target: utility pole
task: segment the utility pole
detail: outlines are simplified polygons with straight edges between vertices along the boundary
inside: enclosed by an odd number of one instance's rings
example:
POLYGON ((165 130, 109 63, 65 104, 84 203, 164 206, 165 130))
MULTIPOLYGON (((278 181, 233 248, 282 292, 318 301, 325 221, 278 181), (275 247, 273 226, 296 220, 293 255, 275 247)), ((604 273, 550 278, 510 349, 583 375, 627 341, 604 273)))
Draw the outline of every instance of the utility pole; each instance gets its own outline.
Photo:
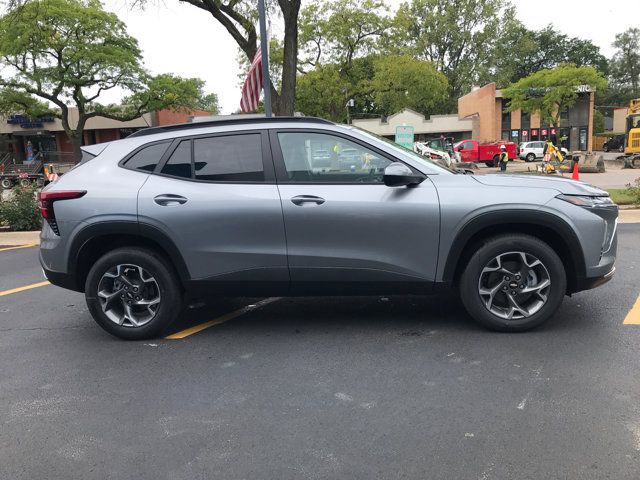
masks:
POLYGON ((264 97, 264 103, 266 115, 267 118, 272 117, 272 108, 270 86, 271 86, 269 70, 268 55, 269 44, 267 36, 266 25, 266 18, 264 0, 258 0, 259 19, 261 44, 262 70, 263 87, 264 97))

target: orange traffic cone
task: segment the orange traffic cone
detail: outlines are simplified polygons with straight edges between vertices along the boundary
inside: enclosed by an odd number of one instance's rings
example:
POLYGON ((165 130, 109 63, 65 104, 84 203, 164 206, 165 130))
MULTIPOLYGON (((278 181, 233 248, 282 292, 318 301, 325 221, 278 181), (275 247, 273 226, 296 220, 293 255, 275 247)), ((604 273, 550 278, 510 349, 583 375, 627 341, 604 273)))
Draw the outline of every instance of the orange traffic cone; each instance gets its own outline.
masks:
POLYGON ((579 174, 578 162, 575 162, 574 165, 572 173, 572 179, 580 181, 579 174))

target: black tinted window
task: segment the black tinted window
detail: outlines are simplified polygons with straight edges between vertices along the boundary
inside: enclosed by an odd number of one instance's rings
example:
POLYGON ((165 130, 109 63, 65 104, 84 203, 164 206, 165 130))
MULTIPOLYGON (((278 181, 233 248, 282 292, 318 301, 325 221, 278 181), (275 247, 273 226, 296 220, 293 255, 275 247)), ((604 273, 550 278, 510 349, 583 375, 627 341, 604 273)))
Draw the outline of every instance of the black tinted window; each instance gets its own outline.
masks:
POLYGON ((169 146, 169 142, 151 145, 143 148, 133 155, 126 163, 127 168, 128 168, 152 172, 169 146))
POLYGON ((162 169, 161 173, 164 174, 191 179, 192 176, 191 171, 191 140, 187 140, 181 142, 171 155, 169 159, 162 169))
POLYGON ((196 180, 219 181, 264 181, 264 175, 262 158, 261 139, 260 134, 247 134, 245 135, 238 135, 203 138, 194 140, 194 160, 195 176, 196 180))

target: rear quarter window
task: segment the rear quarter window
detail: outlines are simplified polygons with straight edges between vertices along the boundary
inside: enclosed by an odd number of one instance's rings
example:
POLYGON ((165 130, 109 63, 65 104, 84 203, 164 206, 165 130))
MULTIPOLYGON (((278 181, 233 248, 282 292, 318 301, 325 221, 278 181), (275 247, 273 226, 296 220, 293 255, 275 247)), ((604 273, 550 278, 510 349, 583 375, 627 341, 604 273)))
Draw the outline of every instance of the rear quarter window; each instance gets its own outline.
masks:
POLYGON ((149 172, 153 172, 169 146, 170 142, 162 142, 143 147, 132 155, 124 164, 125 167, 129 169, 149 172))

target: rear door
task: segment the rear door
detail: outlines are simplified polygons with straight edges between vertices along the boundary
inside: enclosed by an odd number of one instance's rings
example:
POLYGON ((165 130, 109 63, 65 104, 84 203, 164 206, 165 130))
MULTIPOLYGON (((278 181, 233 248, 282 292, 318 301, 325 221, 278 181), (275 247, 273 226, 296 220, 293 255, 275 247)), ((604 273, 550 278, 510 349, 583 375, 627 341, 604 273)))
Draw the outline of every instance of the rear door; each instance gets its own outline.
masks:
POLYGON ((533 151, 538 159, 543 157, 544 143, 545 142, 534 142, 534 146, 533 151))
POLYGON ((183 256, 192 279, 231 282, 279 282, 286 285, 289 279, 286 258, 283 216, 266 132, 248 131, 176 139, 167 154, 140 190, 138 202, 139 222, 157 227, 170 238, 183 256))
POLYGON ((386 187, 383 182, 383 173, 386 166, 396 160, 351 137, 336 132, 305 130, 275 130, 270 134, 284 216, 292 287, 296 292, 323 286, 336 293, 357 288, 391 291, 394 287, 405 288, 407 283, 415 282, 424 292, 435 278, 439 237, 439 204, 436 189, 428 178, 416 187, 386 187), (339 152, 350 151, 348 163, 336 153, 332 158, 331 169, 318 169, 313 163, 319 151, 339 152))

